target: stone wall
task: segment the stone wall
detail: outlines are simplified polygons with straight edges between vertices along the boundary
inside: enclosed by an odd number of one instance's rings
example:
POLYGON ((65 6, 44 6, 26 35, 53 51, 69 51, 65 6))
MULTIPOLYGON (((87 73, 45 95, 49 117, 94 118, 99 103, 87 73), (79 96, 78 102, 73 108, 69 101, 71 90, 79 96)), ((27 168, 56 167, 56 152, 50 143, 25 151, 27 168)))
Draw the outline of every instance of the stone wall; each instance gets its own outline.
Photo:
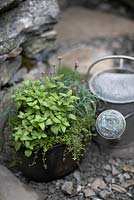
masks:
POLYGON ((53 45, 56 38, 56 33, 53 29, 54 24, 57 22, 57 18, 59 13, 59 8, 56 0, 0 0, 0 137, 6 118, 6 114, 10 108, 11 104, 10 97, 10 90, 14 82, 19 83, 27 73, 27 69, 23 67, 22 61, 24 56, 33 59, 41 51, 53 45))

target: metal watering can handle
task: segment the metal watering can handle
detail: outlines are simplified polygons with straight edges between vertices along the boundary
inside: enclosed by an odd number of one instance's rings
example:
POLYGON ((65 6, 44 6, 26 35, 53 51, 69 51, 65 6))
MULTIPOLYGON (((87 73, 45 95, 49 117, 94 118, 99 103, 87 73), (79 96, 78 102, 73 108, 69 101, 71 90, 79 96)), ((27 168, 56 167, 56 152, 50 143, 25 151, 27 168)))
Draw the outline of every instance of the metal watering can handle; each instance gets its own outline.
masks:
POLYGON ((113 56, 109 56, 103 57, 97 60, 91 64, 89 68, 87 74, 87 78, 89 75, 91 70, 94 66, 95 65, 100 62, 105 60, 112 59, 120 59, 120 68, 122 68, 123 64, 123 60, 125 59, 129 60, 134 61, 134 57, 122 55, 111 55, 113 56))

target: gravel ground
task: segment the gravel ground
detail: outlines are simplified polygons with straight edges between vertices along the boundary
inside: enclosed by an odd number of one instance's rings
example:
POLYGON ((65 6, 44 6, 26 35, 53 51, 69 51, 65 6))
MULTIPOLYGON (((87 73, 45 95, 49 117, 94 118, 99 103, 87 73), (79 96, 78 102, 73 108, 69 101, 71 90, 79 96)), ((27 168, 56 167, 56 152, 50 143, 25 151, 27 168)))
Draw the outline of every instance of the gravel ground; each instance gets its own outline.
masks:
POLYGON ((23 178, 23 181, 33 188, 39 195, 41 200, 57 200, 61 199, 68 200, 84 200, 88 199, 95 200, 134 200, 134 160, 128 160, 124 159, 114 158, 109 155, 105 154, 99 150, 96 144, 92 143, 89 147, 77 170, 62 179, 48 183, 38 183, 31 181, 29 181, 23 178))

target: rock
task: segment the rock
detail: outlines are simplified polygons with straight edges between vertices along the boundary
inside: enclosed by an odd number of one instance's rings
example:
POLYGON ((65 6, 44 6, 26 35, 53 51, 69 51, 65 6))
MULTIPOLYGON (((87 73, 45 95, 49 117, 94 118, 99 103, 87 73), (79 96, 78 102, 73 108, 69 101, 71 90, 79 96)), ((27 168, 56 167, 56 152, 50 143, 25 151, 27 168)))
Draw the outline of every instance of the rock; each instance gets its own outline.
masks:
POLYGON ((55 187, 50 187, 50 193, 53 194, 54 194, 55 190, 55 187))
POLYGON ((88 188, 83 191, 85 195, 85 197, 91 197, 96 195, 94 191, 88 188))
POLYGON ((134 186, 134 180, 127 180, 126 182, 122 183, 122 187, 127 188, 132 187, 130 186, 134 186))
POLYGON ((111 191, 103 190, 99 193, 99 196, 103 199, 107 200, 110 195, 111 195, 111 191))
POLYGON ((128 174, 130 173, 124 173, 124 177, 126 180, 131 178, 132 177, 128 174))
POLYGON ((4 90, 0 91, 0 133, 1 131, 0 138, 0 144, 3 140, 2 138, 3 136, 3 131, 5 123, 7 119, 8 114, 12 107, 11 92, 10 90, 4 90))
POLYGON ((113 177, 112 179, 112 183, 116 183, 116 181, 113 177))
POLYGON ((18 56, 19 56, 22 51, 22 48, 17 48, 15 49, 9 53, 7 54, 0 55, 0 65, 2 63, 9 58, 14 58, 18 56))
POLYGON ((73 182, 69 181, 66 181, 62 186, 62 191, 66 194, 67 194, 71 195, 73 192, 73 182))
POLYGON ((127 172, 131 172, 134 173, 134 166, 126 165, 125 165, 122 167, 123 171, 127 172))
MULTIPOLYGON (((102 57, 108 55, 112 54, 111 53, 110 51, 104 49, 85 47, 77 47, 79 48, 74 48, 66 50, 66 51, 61 49, 62 53, 59 52, 59 55, 61 55, 63 58, 62 65, 66 67, 73 68, 74 68, 75 62, 78 61, 79 63, 78 72, 80 72, 82 74, 86 74, 91 63, 95 61, 97 58, 102 57)), ((90 72, 93 73, 94 73, 99 70, 102 70, 110 68, 113 66, 113 62, 110 60, 107 61, 102 63, 97 64, 97 66, 90 72)), ((49 63, 51 66, 55 63, 57 67, 58 65, 58 61, 57 59, 58 55, 50 57, 49 62, 49 63)))
POLYGON ((82 186, 81 185, 77 185, 77 192, 80 192, 82 190, 82 186))
POLYGON ((107 165, 104 166, 104 169, 111 172, 111 166, 107 164, 107 165))
POLYGON ((119 174, 119 172, 114 166, 113 164, 112 167, 112 175, 114 175, 114 176, 118 174, 119 174))
POLYGON ((81 178, 80 173, 79 171, 75 171, 73 175, 74 177, 77 181, 79 184, 81 182, 81 178))
POLYGON ((117 177, 118 177, 120 183, 124 182, 124 175, 120 173, 117 177))
POLYGON ((2 0, 0 3, 0 13, 3 9, 5 11, 9 9, 13 6, 17 6, 18 4, 19 3, 23 0, 3 0, 5 1, 2 0))
POLYGON ((35 80, 40 79, 40 78, 42 74, 43 71, 44 73, 45 71, 46 75, 49 70, 49 68, 47 68, 47 67, 44 63, 40 62, 38 63, 37 64, 37 65, 30 70, 29 73, 26 74, 24 78, 24 79, 31 80, 35 80))
POLYGON ((62 9, 64 9, 68 7, 68 1, 66 0, 58 0, 59 7, 62 9))
POLYGON ((7 61, 8 55, 6 54, 2 55, 0 55, 0 64, 4 62, 6 59, 7 61))
POLYGON ((64 181, 62 180, 57 180, 56 183, 56 189, 60 189, 61 187, 64 183, 64 181))
POLYGON ((112 184, 112 190, 116 191, 120 193, 126 193, 128 191, 126 189, 121 186, 120 186, 116 184, 112 184))
POLYGON ((24 54, 28 57, 29 57, 33 58, 36 54, 43 50, 47 48, 48 49, 53 49, 55 44, 56 34, 56 33, 53 29, 52 31, 48 31, 39 35, 34 36, 30 37, 28 41, 27 41, 22 45, 24 49, 23 54, 24 54))
POLYGON ((15 83, 19 83, 19 82, 23 81, 27 73, 27 69, 23 67, 24 68, 19 69, 12 78, 9 82, 10 85, 15 83))
POLYGON ((118 158, 116 158, 116 160, 112 158, 110 160, 109 158, 109 163, 113 166, 114 166, 118 167, 120 163, 120 159, 118 158))
POLYGON ((13 50, 14 51, 9 52, 8 57, 11 58, 18 57, 16 56, 20 55, 21 51, 22 53, 22 48, 20 47, 13 50))
POLYGON ((21 65, 21 56, 18 56, 18 57, 10 59, 6 61, 0 65, 0 86, 3 86, 9 82, 13 77, 20 67, 21 65))
POLYGON ((106 185, 106 183, 100 178, 98 178, 92 183, 91 188, 95 190, 100 189, 105 189, 106 185))
POLYGON ((57 16, 59 12, 59 8, 57 4, 56 0, 50 0, 46 1, 42 0, 25 0, 27 1, 22 1, 17 7, 12 10, 1 15, 0 20, 0 55, 5 54, 20 46, 23 42, 29 39, 31 34, 36 33, 40 34, 38 33, 42 32, 42 34, 48 25, 56 22, 57 16))
POLYGON ((109 175, 104 178, 107 183, 112 183, 112 181, 113 177, 110 175, 109 175))
POLYGON ((19 179, 14 176, 7 168, 1 165, 0 166, 0 199, 3 200, 34 200, 38 200, 39 197, 38 196, 35 192, 31 191, 30 188, 22 183, 21 183, 19 179))

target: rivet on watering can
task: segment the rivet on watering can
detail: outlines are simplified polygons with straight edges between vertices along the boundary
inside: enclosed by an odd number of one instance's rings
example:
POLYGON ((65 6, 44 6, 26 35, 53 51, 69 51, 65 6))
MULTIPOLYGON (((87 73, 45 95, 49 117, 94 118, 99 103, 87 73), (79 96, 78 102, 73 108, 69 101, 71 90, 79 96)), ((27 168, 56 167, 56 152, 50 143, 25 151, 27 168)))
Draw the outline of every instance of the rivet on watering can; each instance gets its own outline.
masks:
POLYGON ((126 126, 126 121, 124 116, 119 112, 115 110, 106 110, 102 112, 98 117, 96 121, 96 127, 97 131, 103 138, 108 139, 116 139, 120 138, 120 136, 124 133, 126 126))

